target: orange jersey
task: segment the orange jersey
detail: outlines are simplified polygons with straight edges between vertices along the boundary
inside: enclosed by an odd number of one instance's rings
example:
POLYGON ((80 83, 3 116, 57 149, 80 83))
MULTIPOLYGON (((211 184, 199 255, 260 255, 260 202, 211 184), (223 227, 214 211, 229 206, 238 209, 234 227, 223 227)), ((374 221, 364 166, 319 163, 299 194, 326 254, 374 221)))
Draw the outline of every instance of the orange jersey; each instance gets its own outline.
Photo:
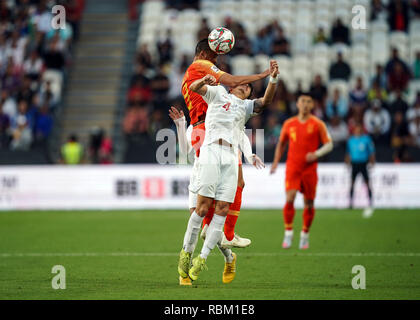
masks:
POLYGON ((191 91, 189 87, 193 82, 202 78, 206 75, 209 74, 213 75, 216 79, 217 82, 219 82, 220 77, 225 73, 216 67, 211 61, 205 60, 196 60, 190 65, 185 74, 182 83, 182 94, 184 98, 187 108, 188 108, 191 121, 191 126, 198 122, 205 120, 205 116, 207 111, 207 104, 199 94, 191 91))
POLYGON ((316 151, 319 147, 320 143, 324 144, 331 141, 331 140, 324 122, 316 117, 311 115, 307 121, 303 123, 300 122, 297 116, 288 119, 284 124, 279 138, 282 143, 289 143, 287 160, 286 163, 286 170, 298 170, 317 169, 317 162, 307 163, 306 158, 307 153, 316 151))

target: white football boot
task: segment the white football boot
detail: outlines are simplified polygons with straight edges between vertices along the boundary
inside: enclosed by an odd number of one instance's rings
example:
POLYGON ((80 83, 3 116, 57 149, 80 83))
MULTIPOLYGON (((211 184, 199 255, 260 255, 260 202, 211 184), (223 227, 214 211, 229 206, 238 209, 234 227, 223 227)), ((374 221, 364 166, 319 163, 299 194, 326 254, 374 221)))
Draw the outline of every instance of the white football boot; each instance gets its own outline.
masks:
POLYGON ((367 207, 363 212, 363 218, 369 218, 373 215, 374 209, 371 207, 367 207))
POLYGON ((223 234, 221 242, 221 247, 224 248, 233 248, 231 247, 239 248, 243 248, 247 247, 251 244, 251 240, 249 239, 240 237, 239 235, 235 233, 234 236, 234 238, 230 241, 226 238, 225 234, 223 234))
POLYGON ((300 249, 304 250, 309 248, 309 233, 307 232, 301 231, 300 236, 299 249, 300 249))
POLYGON ((291 247, 293 238, 293 230, 285 230, 284 238, 283 240, 282 247, 285 249, 289 249, 291 247))

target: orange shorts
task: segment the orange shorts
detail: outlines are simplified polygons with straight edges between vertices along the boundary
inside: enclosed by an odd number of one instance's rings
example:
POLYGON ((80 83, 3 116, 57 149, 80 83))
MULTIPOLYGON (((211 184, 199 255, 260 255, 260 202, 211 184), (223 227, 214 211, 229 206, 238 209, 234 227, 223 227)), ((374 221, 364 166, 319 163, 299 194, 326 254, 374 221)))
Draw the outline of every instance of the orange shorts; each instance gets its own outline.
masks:
POLYGON ((305 199, 311 200, 315 199, 317 183, 318 181, 317 171, 312 169, 308 170, 299 170, 292 168, 286 168, 286 180, 285 178, 286 191, 291 190, 298 190, 303 194, 305 199))

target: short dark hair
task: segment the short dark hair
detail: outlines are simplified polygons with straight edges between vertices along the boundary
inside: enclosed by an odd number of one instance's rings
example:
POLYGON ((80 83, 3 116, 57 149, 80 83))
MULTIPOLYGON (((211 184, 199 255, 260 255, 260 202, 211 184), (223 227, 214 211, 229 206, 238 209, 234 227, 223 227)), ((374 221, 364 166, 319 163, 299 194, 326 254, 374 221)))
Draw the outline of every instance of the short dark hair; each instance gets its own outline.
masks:
POLYGON ((249 86, 251 90, 249 95, 248 98, 248 99, 252 97, 254 91, 254 87, 253 87, 252 83, 248 83, 249 86))
POLYGON ((200 40, 197 44, 195 50, 195 55, 197 56, 201 52, 203 51, 207 53, 214 53, 210 48, 208 43, 208 39, 207 38, 200 40))
POLYGON ((312 99, 314 99, 313 93, 309 91, 302 91, 298 93, 296 97, 296 101, 302 96, 308 96, 312 99))

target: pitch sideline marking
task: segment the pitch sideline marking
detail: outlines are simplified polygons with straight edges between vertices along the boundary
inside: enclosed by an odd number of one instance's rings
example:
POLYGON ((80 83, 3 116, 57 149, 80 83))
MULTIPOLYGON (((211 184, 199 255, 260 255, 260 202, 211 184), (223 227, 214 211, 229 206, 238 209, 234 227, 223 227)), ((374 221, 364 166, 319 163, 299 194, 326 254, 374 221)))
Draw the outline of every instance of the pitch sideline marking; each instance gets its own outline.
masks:
MULTIPOLYGON (((167 257, 178 256, 180 253, 148 252, 90 252, 84 253, 79 253, 0 253, 0 258, 17 257, 55 257, 59 256, 66 257, 105 257, 109 256, 114 257, 130 256, 135 257, 167 257)), ((322 257, 420 257, 420 252, 409 252, 405 253, 401 252, 387 253, 374 252, 360 253, 330 253, 326 252, 322 253, 312 253, 308 252, 302 253, 294 252, 284 253, 279 252, 267 253, 260 253, 257 252, 253 253, 239 253, 240 256, 260 257, 279 256, 299 256, 322 257)), ((212 253, 212 255, 216 255, 218 253, 212 253)))

